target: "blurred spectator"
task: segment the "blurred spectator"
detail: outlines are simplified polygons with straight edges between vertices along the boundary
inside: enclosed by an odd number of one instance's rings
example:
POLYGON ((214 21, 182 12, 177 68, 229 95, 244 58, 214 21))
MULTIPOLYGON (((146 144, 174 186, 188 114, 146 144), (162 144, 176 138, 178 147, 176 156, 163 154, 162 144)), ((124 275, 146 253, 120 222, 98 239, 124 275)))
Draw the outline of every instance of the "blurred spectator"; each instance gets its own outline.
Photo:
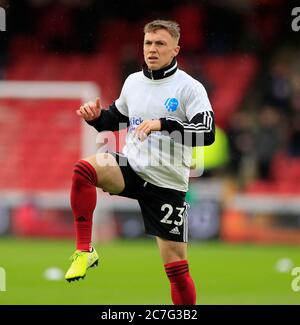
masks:
POLYGON ((257 50, 265 52, 272 50, 274 48, 281 38, 282 33, 284 29, 283 25, 285 21, 284 13, 283 8, 284 10, 285 0, 252 0, 251 3, 253 9, 249 12, 246 23, 247 29, 247 35, 251 34, 252 39, 256 40, 257 50))
POLYGON ((229 129, 228 127, 227 132, 230 151, 230 157, 231 159, 229 165, 230 172, 234 175, 240 175, 244 174, 243 167, 244 169, 244 163, 243 159, 249 157, 253 157, 254 147, 254 140, 252 122, 250 116, 246 113, 242 111, 236 111, 233 115, 230 121, 229 129))
POLYGON ((263 87, 265 87, 263 90, 265 103, 277 107, 284 113, 289 113, 291 93, 292 92, 290 76, 290 69, 286 59, 276 59, 272 64, 266 75, 266 77, 263 83, 263 87))
POLYGON ((73 50, 83 53, 93 53, 95 50, 97 45, 95 41, 98 29, 98 22, 99 24, 98 14, 96 8, 96 0, 76 0, 78 1, 71 0, 67 0, 70 4, 72 11, 72 32, 73 50))
POLYGON ((2 202, 0 202, 0 236, 1 236, 8 233, 9 232, 10 222, 10 215, 9 208, 5 206, 4 206, 2 202))
POLYGON ((35 21, 39 18, 35 14, 32 6, 31 1, 23 0, 18 1, 9 1, 9 7, 7 13, 9 16, 7 20, 8 27, 7 29, 10 33, 15 35, 20 34, 25 35, 29 35, 34 32, 35 21))
POLYGON ((288 154, 293 157, 300 157, 300 112, 296 112, 292 117, 290 123, 289 131, 288 148, 288 154))
POLYGON ((193 56, 198 55, 201 50, 203 50, 204 44, 204 23, 205 13, 203 8, 198 3, 194 1, 190 1, 186 0, 177 5, 173 13, 174 20, 178 22, 180 26, 181 30, 181 35, 180 44, 182 47, 185 56, 193 56))
POLYGON ((7 35, 6 35, 3 33, 5 32, 0 33, 0 80, 3 78, 4 74, 4 70, 7 60, 8 41, 8 39, 7 35))
MULTIPOLYGON (((8 39, 9 41, 8 34, 7 27, 5 32, 1 32, 0 30, 0 80, 3 78, 4 74, 4 68, 7 62, 7 58, 8 44, 9 46, 8 39)), ((8 8, 9 4, 8 0, 0 0, 0 7, 5 9, 7 14, 8 14, 8 8)), ((7 24, 7 16, 6 18, 6 26, 7 24)))
MULTIPOLYGON (((293 46, 288 48, 282 46, 277 54, 275 54, 268 72, 267 73, 267 77, 264 81, 264 86, 262 90, 265 102, 274 106, 280 113, 284 113, 287 124, 287 129, 285 133, 287 137, 287 151, 290 156, 299 156, 300 154, 300 107, 300 67, 299 50, 293 46)), ((277 130, 283 125, 282 120, 276 125, 277 130)), ((273 141, 275 141, 276 136, 274 133, 274 137, 273 141)), ((269 147, 268 150, 272 150, 269 147)))
POLYGON ((293 55, 290 57, 294 57, 293 58, 291 66, 291 77, 290 75, 292 89, 291 106, 292 112, 300 112, 300 49, 295 49, 293 55))
POLYGON ((13 211, 12 218, 12 229, 13 233, 17 234, 22 234, 24 228, 27 229, 33 229, 35 221, 39 220, 39 219, 41 215, 40 210, 37 205, 35 201, 35 199, 28 197, 24 203, 19 206, 13 211))
POLYGON ((222 4, 212 4, 209 2, 206 9, 208 18, 206 24, 205 24, 207 49, 209 52, 221 54, 225 53, 230 52, 239 48, 240 42, 245 32, 244 27, 242 16, 237 10, 232 8, 228 8, 222 4))
POLYGON ((184 67, 187 72, 194 78, 203 84, 203 85, 207 91, 209 98, 214 89, 214 86, 212 82, 208 79, 201 63, 201 57, 193 57, 187 56, 189 57, 184 57, 184 67))
POLYGON ((71 50, 72 34, 72 18, 70 10, 66 6, 59 3, 55 3, 48 6, 35 7, 35 9, 41 19, 37 19, 37 36, 41 44, 48 50, 61 52, 65 52, 71 50))
POLYGON ((276 153, 280 151, 283 142, 282 135, 283 120, 277 110, 270 106, 265 106, 257 113, 259 114, 258 119, 259 125, 257 130, 255 134, 255 148, 257 164, 258 173, 258 177, 262 179, 268 179, 270 175, 270 166, 273 159, 276 153))
POLYGON ((123 84, 128 76, 129 75, 142 69, 142 60, 140 60, 135 47, 131 45, 128 45, 123 47, 121 55, 121 63, 120 61, 121 67, 121 80, 122 84, 123 84))
POLYGON ((60 52, 73 52, 90 53, 94 52, 97 45, 95 41, 98 29, 98 19, 95 1, 91 0, 72 1, 70 0, 63 0, 58 2, 44 3, 40 3, 40 6, 36 6, 35 9, 37 11, 40 18, 37 23, 37 33, 41 43, 45 45, 48 50, 60 52))

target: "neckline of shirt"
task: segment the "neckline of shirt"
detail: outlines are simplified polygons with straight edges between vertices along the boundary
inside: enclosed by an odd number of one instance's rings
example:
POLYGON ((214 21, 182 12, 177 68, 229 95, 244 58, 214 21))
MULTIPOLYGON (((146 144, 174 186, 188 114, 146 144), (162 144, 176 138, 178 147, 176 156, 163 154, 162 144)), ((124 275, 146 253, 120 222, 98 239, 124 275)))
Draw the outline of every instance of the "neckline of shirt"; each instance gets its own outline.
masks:
POLYGON ((143 73, 148 79, 153 80, 159 80, 164 79, 174 74, 177 70, 177 62, 175 58, 173 58, 172 62, 167 66, 163 68, 158 70, 154 70, 148 69, 148 67, 145 62, 144 64, 143 67, 143 73))

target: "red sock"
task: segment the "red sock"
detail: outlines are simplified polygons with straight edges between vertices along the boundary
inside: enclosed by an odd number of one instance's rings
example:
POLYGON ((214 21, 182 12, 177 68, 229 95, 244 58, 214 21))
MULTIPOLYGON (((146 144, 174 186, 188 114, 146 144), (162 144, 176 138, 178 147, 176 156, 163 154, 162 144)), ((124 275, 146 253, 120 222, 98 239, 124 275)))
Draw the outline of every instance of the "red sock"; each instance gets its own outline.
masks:
POLYGON ((91 247, 92 221, 93 216, 93 212, 96 206, 96 193, 97 175, 95 170, 92 165, 87 162, 88 161, 80 160, 75 164, 73 171, 72 185, 70 199, 74 218, 75 222, 76 236, 76 249, 83 251, 90 251, 91 247))
POLYGON ((172 300, 174 305, 196 305, 196 293, 194 283, 189 273, 189 268, 187 259, 174 262, 170 263, 164 265, 166 273, 169 279, 171 286, 171 294, 172 300))

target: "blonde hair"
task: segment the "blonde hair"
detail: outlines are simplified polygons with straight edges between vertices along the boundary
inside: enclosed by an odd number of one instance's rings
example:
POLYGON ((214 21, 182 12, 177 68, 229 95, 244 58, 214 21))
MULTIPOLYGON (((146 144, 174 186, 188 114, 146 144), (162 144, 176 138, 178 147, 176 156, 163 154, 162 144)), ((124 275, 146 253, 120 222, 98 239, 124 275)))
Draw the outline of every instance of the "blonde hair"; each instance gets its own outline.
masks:
POLYGON ((178 23, 174 21, 168 20, 155 20, 148 23, 144 26, 144 33, 147 34, 145 33, 153 32, 159 29, 163 29, 167 30, 172 37, 178 41, 180 37, 180 27, 178 23))

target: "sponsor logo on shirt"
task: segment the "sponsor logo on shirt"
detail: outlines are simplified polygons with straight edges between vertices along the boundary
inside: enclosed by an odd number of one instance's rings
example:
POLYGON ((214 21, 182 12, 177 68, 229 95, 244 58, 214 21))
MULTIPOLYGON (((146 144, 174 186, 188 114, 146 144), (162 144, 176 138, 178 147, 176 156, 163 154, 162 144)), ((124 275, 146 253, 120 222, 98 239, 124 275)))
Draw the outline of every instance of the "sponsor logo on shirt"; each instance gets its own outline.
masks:
POLYGON ((177 110, 179 102, 178 101, 176 98, 167 98, 167 99, 164 104, 166 108, 168 111, 169 112, 173 112, 177 110))
POLYGON ((139 125, 143 122, 143 119, 140 117, 131 117, 129 123, 130 121, 129 130, 130 131, 132 131, 139 125))

